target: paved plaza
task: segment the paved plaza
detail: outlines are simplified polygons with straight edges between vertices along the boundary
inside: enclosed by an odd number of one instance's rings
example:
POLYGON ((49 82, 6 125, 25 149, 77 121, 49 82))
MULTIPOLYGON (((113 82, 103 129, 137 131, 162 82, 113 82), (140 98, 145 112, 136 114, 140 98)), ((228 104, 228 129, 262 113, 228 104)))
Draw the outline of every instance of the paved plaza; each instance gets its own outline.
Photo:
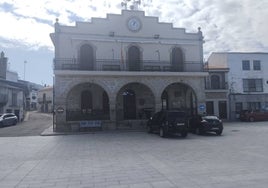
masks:
POLYGON ((179 137, 161 138, 155 134, 149 134, 142 132, 104 132, 93 134, 42 136, 0 137, 0 188, 7 188, 11 187, 26 188, 36 187, 77 188, 171 188, 268 188, 268 122, 244 123, 236 123, 225 123, 225 128, 222 136, 215 136, 211 134, 201 136, 190 134, 185 140, 179 137))

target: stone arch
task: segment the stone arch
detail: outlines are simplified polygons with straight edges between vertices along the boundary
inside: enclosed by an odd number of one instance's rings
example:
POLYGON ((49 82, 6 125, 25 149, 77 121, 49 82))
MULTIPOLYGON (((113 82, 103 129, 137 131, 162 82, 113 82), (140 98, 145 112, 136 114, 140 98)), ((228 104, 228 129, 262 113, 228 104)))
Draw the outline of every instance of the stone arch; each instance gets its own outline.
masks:
POLYGON ((104 109, 104 107, 109 107, 109 100, 107 92, 99 85, 94 83, 80 83, 76 85, 72 86, 66 96, 66 121, 71 121, 94 120, 109 120, 110 118, 110 113, 109 109, 104 109), (104 100, 103 93, 105 93, 106 99, 107 100, 104 100), (106 103, 108 104, 103 104, 106 103))
POLYGON ((102 88, 104 89, 104 90, 107 94, 109 98, 113 97, 111 95, 112 91, 110 89, 104 81, 94 80, 90 80, 86 81, 83 79, 73 79, 72 81, 67 84, 66 83, 66 87, 62 88, 62 92, 63 90, 61 97, 63 98, 67 97, 68 94, 72 89, 73 88, 77 85, 82 84, 94 84, 98 85, 102 88))
POLYGON ((148 119, 152 114, 155 110, 155 99, 154 94, 150 87, 149 87, 143 83, 137 82, 129 82, 131 83, 127 83, 120 88, 117 93, 116 100, 116 106, 117 120, 138 119, 148 119))
POLYGON ((197 114, 197 97, 196 93, 192 87, 187 84, 179 82, 174 82, 167 85, 163 88, 161 96, 162 106, 163 109, 177 109, 185 111, 190 115, 197 114))

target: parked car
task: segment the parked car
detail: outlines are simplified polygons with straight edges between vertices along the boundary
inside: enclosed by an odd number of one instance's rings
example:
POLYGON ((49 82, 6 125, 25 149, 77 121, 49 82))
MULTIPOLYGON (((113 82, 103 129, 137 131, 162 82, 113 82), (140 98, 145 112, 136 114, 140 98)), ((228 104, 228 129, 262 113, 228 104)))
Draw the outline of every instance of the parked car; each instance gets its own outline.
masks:
POLYGON ((242 121, 251 121, 249 122, 259 121, 268 120, 268 111, 266 110, 244 110, 240 112, 239 120, 240 119, 242 121))
POLYGON ((218 135, 221 135, 223 130, 223 124, 221 120, 216 116, 212 115, 202 116, 197 115, 199 116, 195 116, 189 119, 189 130, 192 132, 200 135, 205 133, 208 132, 214 132, 218 135))
POLYGON ((18 121, 18 119, 16 115, 12 113, 7 113, 3 114, 0 114, 0 127, 8 126, 12 125, 16 125, 18 121))
POLYGON ((169 134, 173 134, 180 133, 182 137, 186 137, 188 133, 188 125, 187 116, 186 112, 182 111, 172 110, 164 110, 156 113, 148 120, 147 125, 147 132, 149 133, 158 132, 161 137, 165 137, 169 134))

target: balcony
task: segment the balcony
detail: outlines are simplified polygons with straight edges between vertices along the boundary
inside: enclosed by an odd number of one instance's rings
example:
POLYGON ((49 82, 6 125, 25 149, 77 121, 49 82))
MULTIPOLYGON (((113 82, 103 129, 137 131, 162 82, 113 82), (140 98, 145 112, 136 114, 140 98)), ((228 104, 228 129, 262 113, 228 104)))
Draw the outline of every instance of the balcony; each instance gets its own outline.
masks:
POLYGON ((93 70, 85 67, 81 66, 79 59, 71 58, 56 58, 58 59, 54 59, 54 70, 69 70, 90 71, 131 71, 164 72, 203 72, 203 63, 195 61, 189 62, 191 61, 186 61, 184 62, 183 67, 179 67, 179 68, 172 67, 171 63, 167 61, 154 61, 148 60, 139 62, 139 66, 134 67, 134 69, 130 70, 129 69, 127 65, 129 64, 125 61, 124 62, 119 59, 97 59, 95 63, 95 66, 93 70))
POLYGON ((37 102, 40 104, 46 103, 50 103, 54 100, 53 99, 52 97, 48 97, 44 98, 43 97, 39 97, 38 99, 37 97, 37 102))
POLYGON ((228 90, 229 86, 228 88, 228 83, 226 82, 219 82, 221 83, 214 84, 210 84, 206 83, 205 88, 207 90, 228 90))

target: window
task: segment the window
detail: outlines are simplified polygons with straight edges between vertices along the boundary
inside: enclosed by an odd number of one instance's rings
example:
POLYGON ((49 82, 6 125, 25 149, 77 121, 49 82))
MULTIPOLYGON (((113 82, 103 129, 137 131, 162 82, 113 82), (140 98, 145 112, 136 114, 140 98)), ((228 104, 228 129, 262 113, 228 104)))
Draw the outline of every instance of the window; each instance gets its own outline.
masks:
POLYGON ((12 93, 12 106, 17 106, 17 93, 12 93))
POLYGON ((243 107, 243 106, 242 102, 236 102, 235 105, 235 111, 238 113, 242 111, 243 107))
POLYGON ((171 58, 172 66, 173 71, 178 72, 182 72, 184 67, 183 68, 184 64, 183 66, 184 63, 183 58, 183 53, 181 49, 176 47, 177 48, 173 48, 172 50, 172 54, 171 58))
POLYGON ((211 78, 211 88, 214 89, 220 89, 220 77, 217 75, 212 75, 211 78))
POLYGON ((247 109, 252 110, 260 110, 261 108, 261 103, 259 102, 248 102, 247 105, 247 109))
MULTIPOLYGON (((268 102, 265 102, 265 108, 264 106, 265 111, 268 111, 268 102)), ((1 111, 0 110, 0 112, 1 112, 1 111)))
POLYGON ((253 70, 261 70, 261 64, 259 60, 254 60, 253 63, 253 70))
POLYGON ((213 101, 207 101, 206 104, 206 113, 209 115, 213 115, 214 113, 214 105, 213 101))
POLYGON ((262 79, 243 79, 243 88, 244 92, 262 92, 263 90, 263 86, 262 79))
POLYGON ((250 61, 248 60, 243 60, 242 63, 242 69, 245 70, 250 70, 250 61))

